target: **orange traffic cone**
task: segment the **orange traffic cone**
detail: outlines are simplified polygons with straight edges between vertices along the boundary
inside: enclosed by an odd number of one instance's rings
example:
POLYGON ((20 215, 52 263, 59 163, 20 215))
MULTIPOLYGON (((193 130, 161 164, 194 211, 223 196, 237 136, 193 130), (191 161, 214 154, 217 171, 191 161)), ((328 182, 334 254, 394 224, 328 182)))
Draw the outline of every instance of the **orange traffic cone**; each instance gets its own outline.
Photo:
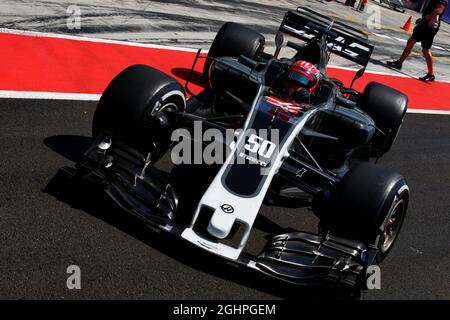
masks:
POLYGON ((412 24, 412 18, 413 18, 411 15, 410 17, 405 24, 401 29, 405 30, 406 32, 410 32, 412 24))

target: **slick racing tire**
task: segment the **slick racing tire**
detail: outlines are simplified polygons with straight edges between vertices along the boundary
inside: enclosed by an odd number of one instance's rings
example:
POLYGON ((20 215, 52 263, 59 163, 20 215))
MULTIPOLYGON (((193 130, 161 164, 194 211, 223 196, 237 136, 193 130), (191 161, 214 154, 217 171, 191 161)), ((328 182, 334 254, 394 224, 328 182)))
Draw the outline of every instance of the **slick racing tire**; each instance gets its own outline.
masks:
POLYGON ((404 179, 400 174, 392 172, 371 163, 362 163, 351 169, 344 177, 329 204, 326 217, 323 217, 331 233, 349 239, 363 241, 367 244, 373 244, 380 250, 376 258, 376 263, 380 263, 389 253, 398 237, 406 214, 409 197, 409 189, 404 179))
POLYGON ((371 156, 376 157, 380 157, 390 150, 398 134, 404 119, 407 110, 408 102, 408 97, 402 93, 394 89, 379 83, 371 82, 366 87, 359 102, 359 107, 364 111, 375 121, 376 125, 383 133, 377 131, 372 140, 372 152, 371 156))
POLYGON ((107 87, 101 97, 94 115, 92 130, 94 138, 101 133, 110 134, 113 140, 117 138, 145 154, 152 151, 152 162, 156 161, 167 151, 170 144, 170 122, 163 111, 170 109, 184 111, 186 104, 184 89, 175 79, 156 69, 145 65, 133 65, 120 72, 107 87))
POLYGON ((239 57, 241 54, 252 59, 256 58, 258 54, 262 52, 265 42, 264 36, 257 32, 241 24, 230 22, 226 22, 221 28, 217 34, 210 48, 207 59, 204 66, 203 74, 208 77, 209 70, 212 60, 208 58, 216 58, 223 56, 239 57))

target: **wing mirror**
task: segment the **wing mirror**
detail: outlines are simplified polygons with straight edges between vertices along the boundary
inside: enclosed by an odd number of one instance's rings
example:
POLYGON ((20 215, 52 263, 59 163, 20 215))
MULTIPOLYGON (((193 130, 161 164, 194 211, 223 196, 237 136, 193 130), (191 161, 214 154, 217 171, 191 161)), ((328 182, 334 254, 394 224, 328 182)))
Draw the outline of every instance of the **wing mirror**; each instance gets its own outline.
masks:
POLYGON ((284 42, 284 37, 282 33, 283 32, 278 31, 275 37, 275 40, 276 50, 274 54, 274 57, 277 58, 281 50, 281 48, 284 42))
POLYGON ((350 89, 354 87, 353 86, 356 80, 360 78, 364 75, 365 71, 365 68, 361 68, 363 69, 359 69, 356 73, 353 79, 351 84, 350 89))

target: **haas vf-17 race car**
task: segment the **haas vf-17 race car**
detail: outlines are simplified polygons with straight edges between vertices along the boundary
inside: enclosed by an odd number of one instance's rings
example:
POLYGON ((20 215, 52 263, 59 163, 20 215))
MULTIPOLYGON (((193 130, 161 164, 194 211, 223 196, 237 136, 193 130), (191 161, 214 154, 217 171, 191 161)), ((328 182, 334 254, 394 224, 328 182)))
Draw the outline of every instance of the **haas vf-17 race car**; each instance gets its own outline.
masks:
POLYGON ((241 24, 226 22, 217 34, 206 57, 198 52, 184 86, 170 76, 150 66, 136 65, 128 67, 114 78, 101 96, 93 121, 93 142, 74 172, 77 177, 101 183, 107 194, 124 210, 142 219, 146 224, 177 236, 208 252, 282 280, 295 284, 328 285, 356 292, 365 288, 368 268, 381 262, 391 250, 399 234, 408 205, 409 189, 403 177, 376 164, 377 160, 389 151, 397 136, 407 110, 408 99, 405 95, 380 83, 370 83, 362 93, 345 86, 341 80, 327 77, 327 65, 332 53, 362 66, 355 76, 354 81, 363 75, 374 48, 362 32, 306 9, 299 8, 287 12, 277 33, 275 53, 264 52, 265 39, 261 34, 241 24), (227 152, 223 162, 219 165, 177 164, 172 170, 184 171, 195 166, 196 177, 183 186, 174 174, 158 168, 158 161, 175 148, 174 131, 192 132, 196 122, 201 124, 203 129, 234 133, 230 143, 217 139, 227 152), (254 256, 244 251, 259 210, 264 203, 291 206, 294 197, 307 202, 319 220, 316 233, 296 231, 272 235, 260 253, 254 256), (196 95, 188 89, 193 77, 202 78, 206 87, 196 95), (198 198, 182 197, 185 188, 202 190, 198 198), (279 58, 281 48, 295 53, 289 58, 279 58), (193 70, 200 59, 205 61, 202 74, 193 70), (285 43, 287 35, 299 41, 285 43), (204 175, 208 177, 206 184, 200 185, 204 175))

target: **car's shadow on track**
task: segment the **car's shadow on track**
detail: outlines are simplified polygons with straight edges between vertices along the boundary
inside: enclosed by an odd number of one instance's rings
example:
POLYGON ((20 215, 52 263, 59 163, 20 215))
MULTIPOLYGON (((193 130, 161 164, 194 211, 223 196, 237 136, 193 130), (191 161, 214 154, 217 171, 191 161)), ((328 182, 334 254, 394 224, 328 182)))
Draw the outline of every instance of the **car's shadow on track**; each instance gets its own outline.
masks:
MULTIPOLYGON (((43 191, 48 194, 76 209, 81 210, 103 221, 177 261, 197 270, 282 298, 289 299, 317 299, 336 298, 335 294, 324 290, 308 287, 301 287, 284 283, 248 269, 242 268, 236 273, 237 267, 220 258, 207 253, 171 235, 151 229, 144 224, 137 218, 121 211, 99 186, 91 182, 75 178, 66 170, 60 169, 50 181, 43 191)), ((71 161, 76 162, 81 160, 86 149, 90 146, 92 139, 87 137, 66 135, 68 136, 54 136, 44 139, 44 143, 47 147, 71 161)), ((263 221, 259 220, 255 225, 264 224, 272 231, 280 231, 276 224, 262 216, 263 221)))
POLYGON ((45 138, 43 142, 48 148, 64 157, 73 162, 76 163, 82 160, 84 152, 88 149, 92 142, 92 138, 90 137, 70 135, 59 135, 57 136, 52 136, 45 138))

